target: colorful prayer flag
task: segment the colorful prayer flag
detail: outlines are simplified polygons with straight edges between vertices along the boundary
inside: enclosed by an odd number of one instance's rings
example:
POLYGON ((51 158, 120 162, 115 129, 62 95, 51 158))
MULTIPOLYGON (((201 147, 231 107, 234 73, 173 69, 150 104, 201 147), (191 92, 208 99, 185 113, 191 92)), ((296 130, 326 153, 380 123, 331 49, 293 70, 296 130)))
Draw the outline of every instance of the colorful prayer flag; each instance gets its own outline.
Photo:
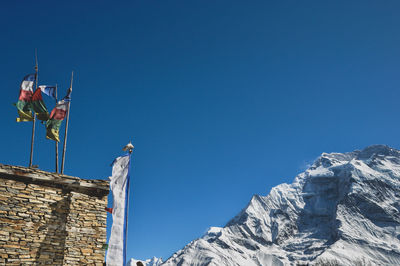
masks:
POLYGON ((59 142, 60 141, 59 136, 59 129, 61 125, 62 121, 65 117, 69 108, 69 103, 71 100, 71 94, 72 90, 73 89, 69 88, 66 96, 60 101, 59 100, 57 104, 55 107, 52 111, 49 119, 46 123, 46 138, 59 142))
POLYGON ((37 87, 43 92, 43 93, 55 99, 56 99, 55 93, 56 91, 56 86, 41 85, 37 87))
POLYGON ((17 108, 19 116, 16 120, 18 122, 33 121, 33 115, 31 109, 31 102, 33 94, 33 86, 36 79, 36 74, 29 74, 27 75, 26 75, 21 83, 20 88, 20 93, 18 101, 15 105, 17 108))
POLYGON ((65 118, 69 103, 63 100, 60 100, 52 111, 49 119, 46 123, 46 138, 59 142, 60 141, 59 136, 59 129, 61 125, 63 119, 65 118))
POLYGON ((44 104, 43 99, 41 94, 41 90, 39 87, 34 93, 32 97, 31 106, 33 110, 36 114, 38 119, 43 121, 47 121, 49 118, 49 114, 45 105, 44 104))

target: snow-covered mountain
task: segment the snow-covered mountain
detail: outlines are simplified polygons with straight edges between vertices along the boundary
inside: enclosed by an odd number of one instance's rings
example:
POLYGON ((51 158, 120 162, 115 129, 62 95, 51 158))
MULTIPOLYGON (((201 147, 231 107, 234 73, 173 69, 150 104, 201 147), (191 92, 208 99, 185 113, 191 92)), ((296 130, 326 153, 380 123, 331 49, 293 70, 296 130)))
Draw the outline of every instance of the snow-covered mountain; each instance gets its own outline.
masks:
POLYGON ((344 265, 354 265, 355 261, 363 261, 375 265, 400 265, 400 151, 383 145, 374 145, 361 150, 343 154, 339 153, 322 154, 309 169, 297 176, 292 184, 282 184, 273 188, 268 196, 253 196, 248 206, 244 209, 223 228, 212 227, 202 238, 193 241, 170 257, 163 265, 213 265, 217 266, 228 265, 254 266, 312 264, 319 260, 334 260, 344 265))
POLYGON ((162 263, 162 259, 160 258, 153 257, 152 259, 142 260, 136 260, 132 258, 133 259, 130 259, 126 266, 135 266, 139 265, 136 263, 141 262, 143 266, 160 266, 162 263))

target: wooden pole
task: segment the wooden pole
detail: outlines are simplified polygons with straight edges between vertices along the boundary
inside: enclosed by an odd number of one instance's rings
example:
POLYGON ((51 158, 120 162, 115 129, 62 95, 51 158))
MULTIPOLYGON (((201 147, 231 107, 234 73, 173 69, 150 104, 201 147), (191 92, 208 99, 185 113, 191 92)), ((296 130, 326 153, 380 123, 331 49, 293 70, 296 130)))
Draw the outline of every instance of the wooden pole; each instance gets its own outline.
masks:
MULTIPOLYGON (((57 174, 59 170, 58 168, 59 164, 58 163, 59 159, 58 161, 59 154, 58 153, 58 141, 55 141, 55 171, 57 174)), ((57 106, 57 90, 58 88, 56 83, 55 92, 55 99, 56 97, 55 102, 57 106)))
MULTIPOLYGON (((29 167, 32 167, 33 157, 34 141, 35 129, 36 115, 33 111, 33 124, 32 128, 31 145, 30 158, 29 167)), ((37 55, 37 51, 35 48, 35 78, 36 82, 35 87, 35 91, 36 91, 38 84, 38 64, 37 55)))
MULTIPOLYGON (((63 150, 61 166, 61 174, 65 173, 64 172, 65 155, 66 149, 67 140, 68 126, 69 121, 70 105, 70 100, 68 103, 67 112, 66 123, 65 130, 64 141, 63 150)), ((73 76, 73 72, 72 70, 69 92, 72 92, 73 76)))

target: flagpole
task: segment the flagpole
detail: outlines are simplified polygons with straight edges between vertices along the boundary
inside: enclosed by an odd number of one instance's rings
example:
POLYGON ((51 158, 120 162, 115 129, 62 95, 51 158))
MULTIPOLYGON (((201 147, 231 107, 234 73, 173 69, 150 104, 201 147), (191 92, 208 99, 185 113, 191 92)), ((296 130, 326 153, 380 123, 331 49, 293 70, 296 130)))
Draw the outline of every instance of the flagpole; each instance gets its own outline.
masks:
MULTIPOLYGON (((69 117, 70 109, 70 101, 68 101, 67 114, 65 130, 64 139, 63 150, 61 166, 61 174, 65 173, 64 172, 65 155, 66 149, 67 138, 68 128, 69 117)), ((72 70, 70 86, 69 90, 72 91, 73 78, 73 74, 74 72, 72 70)))
POLYGON ((124 239, 124 265, 126 265, 126 255, 127 243, 128 227, 128 223, 129 205, 130 185, 130 179, 131 161, 131 157, 133 149, 133 145, 132 148, 129 148, 129 162, 127 186, 127 191, 126 206, 126 210, 125 221, 126 227, 124 239))
MULTIPOLYGON (((59 159, 58 161, 59 154, 58 153, 58 141, 55 141, 55 171, 57 174, 59 170, 58 168, 59 164, 58 163, 59 159)), ((55 92, 55 102, 57 105, 57 90, 58 88, 56 83, 55 92)))
MULTIPOLYGON (((30 158, 29 167, 32 167, 33 158, 34 140, 35 130, 36 114, 37 113, 33 112, 33 124, 32 128, 31 145, 30 158)), ((37 90, 38 82, 38 66, 37 53, 37 49, 35 49, 35 78, 36 82, 35 87, 35 91, 37 90)))

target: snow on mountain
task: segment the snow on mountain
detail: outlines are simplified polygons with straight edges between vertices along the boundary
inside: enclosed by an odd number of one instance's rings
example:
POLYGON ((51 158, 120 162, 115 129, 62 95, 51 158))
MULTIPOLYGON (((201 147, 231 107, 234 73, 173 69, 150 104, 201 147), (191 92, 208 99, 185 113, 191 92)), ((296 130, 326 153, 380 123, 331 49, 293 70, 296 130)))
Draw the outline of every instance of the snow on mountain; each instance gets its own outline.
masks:
POLYGON ((344 265, 351 265, 356 260, 363 260, 374 265, 400 265, 400 151, 383 145, 373 145, 362 150, 346 153, 323 153, 310 168, 297 176, 292 184, 282 184, 273 188, 268 196, 253 196, 249 204, 223 228, 213 227, 201 238, 193 241, 170 257, 163 265, 216 265, 243 265, 247 266, 288 265, 304 264, 322 259, 329 260, 334 259, 344 265))
POLYGON ((152 259, 142 260, 136 260, 132 258, 133 259, 130 259, 126 266, 135 266, 139 265, 136 263, 141 262, 143 266, 160 266, 162 263, 162 259, 160 258, 153 257, 152 259))

